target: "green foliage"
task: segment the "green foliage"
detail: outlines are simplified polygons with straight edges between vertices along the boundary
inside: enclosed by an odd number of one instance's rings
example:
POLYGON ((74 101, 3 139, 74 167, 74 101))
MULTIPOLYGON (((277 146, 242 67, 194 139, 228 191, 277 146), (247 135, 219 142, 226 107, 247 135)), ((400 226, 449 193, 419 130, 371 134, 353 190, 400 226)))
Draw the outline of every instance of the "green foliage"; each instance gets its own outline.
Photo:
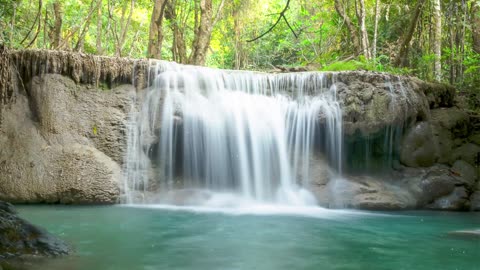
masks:
MULTIPOLYGON (((379 0, 379 8, 376 58, 367 59, 355 49, 351 31, 335 7, 335 1, 290 1, 290 6, 284 15, 290 26, 282 19, 271 32, 254 42, 245 42, 260 35, 272 26, 285 6, 287 0, 212 0, 214 25, 206 62, 207 66, 232 69, 270 70, 275 66, 285 66, 290 67, 309 66, 322 71, 365 70, 416 76, 426 80, 434 80, 433 25, 431 1, 427 0, 410 44, 405 68, 394 66, 401 42, 411 23, 417 1, 397 0, 379 0)), ((75 50, 83 31, 85 31, 83 46, 79 50, 87 53, 140 58, 146 56, 151 16, 154 4, 152 0, 135 0, 133 10, 130 9, 131 0, 0 0, 0 42, 14 49, 32 48, 75 50), (60 46, 53 48, 53 38, 55 20, 54 3, 61 3, 63 13, 60 46), (125 38, 120 42, 122 30, 126 27, 125 38), (100 13, 95 9, 100 2, 100 13)), ((450 83, 473 98, 475 104, 480 92, 480 55, 473 51, 474 14, 470 14, 474 1, 442 1, 442 81, 450 83)), ((174 35, 171 26, 181 24, 187 55, 192 51, 191 45, 198 22, 195 16, 199 8, 194 0, 174 0, 175 19, 165 17, 163 21, 163 45, 161 49, 162 59, 173 60, 174 35)), ((364 0, 366 9, 366 28, 371 50, 373 51, 375 16, 375 0, 364 0)), ((355 30, 359 31, 359 18, 356 13, 356 0, 340 0, 355 30)))
POLYGON ((388 64, 382 64, 382 60, 386 58, 386 56, 382 55, 377 58, 377 61, 366 61, 364 57, 359 57, 359 60, 335 61, 323 67, 320 71, 353 71, 360 70, 380 72, 386 72, 394 74, 403 75, 411 75, 413 72, 413 70, 406 68, 400 68, 394 67, 388 64))

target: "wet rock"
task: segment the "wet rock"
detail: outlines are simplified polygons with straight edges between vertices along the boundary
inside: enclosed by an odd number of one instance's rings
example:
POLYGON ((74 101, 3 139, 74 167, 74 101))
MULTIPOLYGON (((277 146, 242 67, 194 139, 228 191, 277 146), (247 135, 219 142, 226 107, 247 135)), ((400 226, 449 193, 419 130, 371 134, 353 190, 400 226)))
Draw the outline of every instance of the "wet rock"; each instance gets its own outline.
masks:
POLYGON ((450 107, 454 105, 456 89, 450 85, 434 83, 429 83, 421 81, 417 79, 412 80, 416 80, 417 84, 422 88, 425 94, 429 104, 430 108, 446 107, 450 107))
POLYGON ((456 160, 451 169, 451 172, 455 175, 459 177, 461 182, 467 186, 469 188, 473 188, 474 185, 477 179, 477 170, 471 165, 465 161, 463 160, 456 160))
POLYGON ((476 190, 470 197, 470 210, 473 211, 480 211, 480 190, 476 190))
POLYGON ((415 198, 411 195, 406 187, 401 182, 394 183, 385 179, 362 176, 334 179, 329 182, 327 187, 321 195, 324 205, 331 208, 350 208, 370 210, 396 210, 414 208, 416 204, 415 198), (328 202, 325 202, 325 195, 328 199, 328 202))
POLYGON ((477 145, 480 145, 480 134, 474 134, 468 137, 469 141, 477 145))
POLYGON ((433 135, 431 127, 429 123, 425 122, 420 122, 415 126, 408 131, 403 140, 401 150, 400 157, 400 161, 405 165, 411 167, 428 167, 433 165, 436 161, 438 157, 437 155, 435 143, 432 139, 433 135))
POLYGON ((479 156, 480 152, 480 146, 471 143, 467 143, 455 149, 451 155, 450 159, 450 163, 452 164, 456 161, 459 160, 463 160, 467 162, 472 166, 476 166, 477 162, 477 157, 479 156))
POLYGON ((469 204, 467 191, 466 191, 465 187, 456 187, 449 195, 441 197, 437 199, 432 203, 426 207, 433 210, 465 210, 469 209, 469 204))
MULTIPOLYGON (((67 244, 63 241, 57 238, 40 227, 35 226, 11 212, 11 206, 7 206, 8 212, 0 208, 0 258, 16 257, 26 255, 56 256, 68 254, 70 250, 67 244)), ((5 205, 5 203, 0 204, 5 205)))
POLYGON ((449 164, 454 147, 455 149, 455 144, 452 133, 447 129, 439 125, 431 124, 433 136, 432 139, 435 145, 438 158, 436 162, 443 164, 449 164))
POLYGON ((17 212, 13 205, 7 202, 0 201, 0 210, 2 210, 8 213, 13 214, 17 214, 17 212))
POLYGON ((432 124, 437 125, 451 132, 455 138, 463 137, 467 137, 469 135, 470 127, 470 119, 468 114, 464 111, 454 107, 450 108, 442 108, 431 110, 431 119, 429 120, 432 124))
POLYGON ((402 178, 408 183, 410 190, 416 199, 417 204, 416 208, 421 208, 435 201, 436 199, 449 194, 454 190, 458 180, 452 175, 448 166, 437 164, 429 168, 413 169, 407 169, 402 178))

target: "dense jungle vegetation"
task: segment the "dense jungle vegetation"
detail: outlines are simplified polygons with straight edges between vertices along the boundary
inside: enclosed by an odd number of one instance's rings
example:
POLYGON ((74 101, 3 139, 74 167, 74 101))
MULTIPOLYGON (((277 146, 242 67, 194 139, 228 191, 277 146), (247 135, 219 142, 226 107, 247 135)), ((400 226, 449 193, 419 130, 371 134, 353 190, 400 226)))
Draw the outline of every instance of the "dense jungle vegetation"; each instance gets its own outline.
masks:
POLYGON ((454 85, 467 96, 471 107, 480 107, 480 0, 305 0, 0 0, 0 44, 13 49, 34 48, 75 51, 100 55, 154 58, 192 64, 231 69, 266 70, 303 67, 309 70, 371 70, 413 75, 426 80, 434 80, 454 85))

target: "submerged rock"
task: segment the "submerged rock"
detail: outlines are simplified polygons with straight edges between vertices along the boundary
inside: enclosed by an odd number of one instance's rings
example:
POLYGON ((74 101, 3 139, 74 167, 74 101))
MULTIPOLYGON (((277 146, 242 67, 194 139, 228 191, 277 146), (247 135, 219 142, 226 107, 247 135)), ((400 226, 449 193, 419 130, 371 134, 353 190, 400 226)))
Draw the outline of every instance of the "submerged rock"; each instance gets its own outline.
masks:
POLYGON ((65 255, 70 252, 69 246, 63 241, 54 236, 43 229, 34 225, 23 219, 17 216, 13 206, 7 203, 0 202, 0 259, 4 259, 27 255, 44 256, 52 256, 65 255))

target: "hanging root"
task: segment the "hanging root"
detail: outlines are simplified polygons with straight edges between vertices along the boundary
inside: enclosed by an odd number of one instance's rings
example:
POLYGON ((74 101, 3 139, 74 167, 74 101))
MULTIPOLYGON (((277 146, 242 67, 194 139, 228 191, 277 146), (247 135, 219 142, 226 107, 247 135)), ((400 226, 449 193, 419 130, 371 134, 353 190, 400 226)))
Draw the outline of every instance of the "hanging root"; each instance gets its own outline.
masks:
POLYGON ((134 83, 137 89, 141 89, 145 87, 145 73, 148 67, 148 59, 142 59, 138 60, 129 58, 110 57, 91 55, 73 52, 46 50, 20 50, 9 52, 11 63, 15 66, 17 73, 21 80, 27 83, 35 76, 50 73, 63 75, 69 77, 77 83, 98 85, 106 85, 109 89, 118 85, 134 83))
POLYGON ((13 88, 12 73, 8 49, 1 45, 0 46, 0 124, 2 120, 2 115, 3 107, 9 103, 12 98, 13 94, 13 88))

